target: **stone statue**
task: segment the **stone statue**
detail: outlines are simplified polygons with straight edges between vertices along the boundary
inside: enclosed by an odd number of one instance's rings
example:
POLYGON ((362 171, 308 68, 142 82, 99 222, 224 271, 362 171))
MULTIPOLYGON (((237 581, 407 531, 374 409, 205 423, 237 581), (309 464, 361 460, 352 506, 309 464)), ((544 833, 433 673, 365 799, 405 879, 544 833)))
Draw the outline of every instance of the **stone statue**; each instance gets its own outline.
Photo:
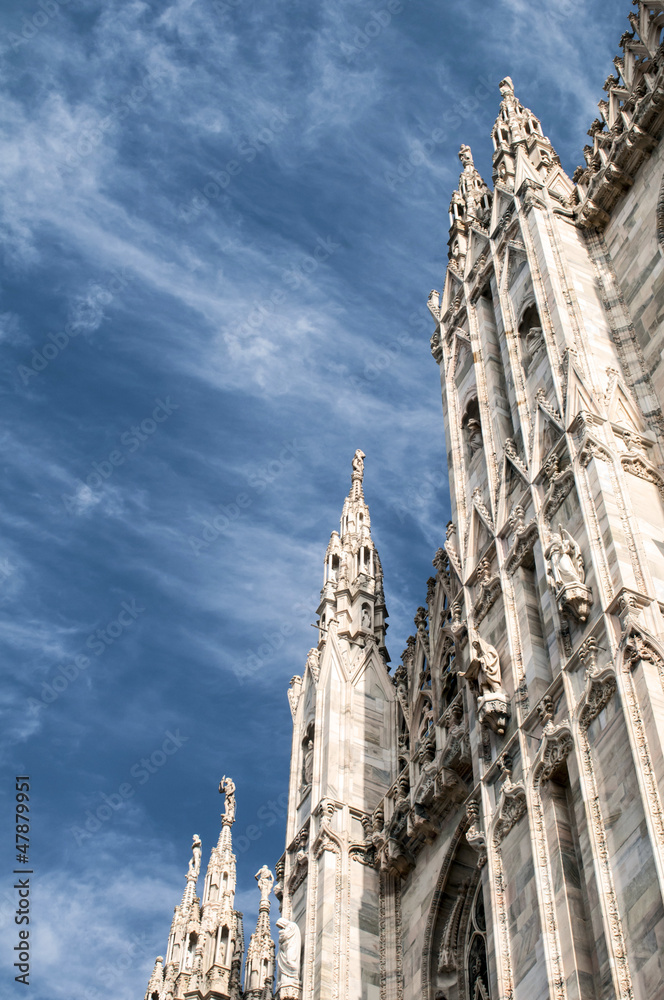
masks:
POLYGON ((529 367, 544 347, 544 343, 543 332, 541 326, 533 326, 528 331, 525 338, 525 346, 530 356, 529 367))
POLYGON ((573 537, 559 523, 559 530, 552 535, 544 553, 547 564, 547 580, 554 592, 561 613, 570 610, 578 620, 585 622, 593 601, 591 588, 585 585, 585 573, 584 562, 579 546, 573 537))
POLYGON ((314 743, 312 739, 308 739, 305 744, 305 747, 303 755, 302 778, 302 783, 303 787, 307 787, 311 785, 313 774, 314 748, 314 743))
POLYGON ((277 963, 277 989, 286 986, 300 986, 300 964, 301 936, 299 927, 296 923, 281 916, 276 925, 279 930, 279 949, 277 963))
POLYGON ((261 894, 261 903, 262 903, 268 900, 274 881, 274 877, 269 868, 265 865, 263 865, 256 874, 255 878, 258 884, 261 894))
POLYGON ((483 441, 480 422, 473 417, 467 421, 466 430, 471 457, 482 448, 483 441))
POLYGON ((564 587, 570 584, 585 584, 585 574, 584 563, 579 546, 571 535, 559 524, 559 531, 553 534, 545 552, 545 556, 548 563, 548 578, 554 590, 559 591, 564 587))
POLYGON ((363 630, 370 631, 372 627, 371 613, 368 607, 363 607, 362 611, 361 622, 361 626, 363 630))
POLYGON ((225 795, 225 810, 222 818, 224 825, 233 825, 235 818, 235 784, 231 778, 223 776, 219 785, 219 793, 225 795))
POLYGON ((193 835, 192 848, 192 858, 189 863, 189 873, 198 873, 200 869, 201 853, 201 841, 198 835, 193 835))
POLYGON ((471 660, 468 669, 459 675, 470 681, 475 681, 481 698, 496 695, 504 697, 504 693, 501 683, 501 673, 498 653, 495 648, 475 633, 471 645, 471 660))
POLYGON ((307 654, 307 659, 305 669, 308 667, 315 681, 318 681, 319 673, 319 666, 320 660, 318 648, 312 647, 307 654))
POLYGON ((365 454, 359 449, 357 449, 352 461, 352 465, 353 473, 359 475, 360 479, 363 475, 364 469, 364 462, 365 454))

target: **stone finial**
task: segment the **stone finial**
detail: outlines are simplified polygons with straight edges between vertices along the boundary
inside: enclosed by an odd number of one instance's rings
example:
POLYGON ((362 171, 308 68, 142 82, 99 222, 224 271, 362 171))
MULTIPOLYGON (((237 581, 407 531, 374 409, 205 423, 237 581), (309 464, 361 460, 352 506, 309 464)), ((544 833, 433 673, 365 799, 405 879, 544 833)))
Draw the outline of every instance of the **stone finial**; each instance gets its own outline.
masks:
POLYGON ((450 224, 453 230, 458 223, 478 222, 482 224, 485 220, 491 205, 491 192, 476 168, 470 147, 464 144, 460 147, 459 156, 463 169, 461 173, 457 190, 453 193, 450 209, 450 224))
POLYGON ((161 995, 164 984, 163 957, 157 955, 154 968, 149 981, 146 996, 147 1000, 151 1000, 154 994, 161 995))

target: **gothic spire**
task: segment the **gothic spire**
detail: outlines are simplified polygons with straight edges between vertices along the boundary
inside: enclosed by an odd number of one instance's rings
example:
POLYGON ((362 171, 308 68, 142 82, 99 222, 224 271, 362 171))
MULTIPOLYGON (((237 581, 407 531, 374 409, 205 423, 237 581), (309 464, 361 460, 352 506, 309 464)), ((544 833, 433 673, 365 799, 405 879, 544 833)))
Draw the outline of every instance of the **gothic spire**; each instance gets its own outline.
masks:
POLYGON ((195 834, 193 838, 192 849, 182 901, 175 909, 164 967, 161 958, 157 959, 144 1000, 172 1000, 185 995, 198 1000, 213 993, 222 1000, 241 1000, 240 978, 243 949, 242 915, 235 910, 236 860, 233 853, 231 829, 235 819, 235 785, 231 778, 224 776, 219 787, 225 802, 218 842, 212 849, 201 900, 195 897, 201 862, 201 839, 195 834))
POLYGON ((158 956, 151 976, 148 985, 145 997, 145 1000, 160 1000, 164 983, 163 956, 158 956))
POLYGON ((184 911, 189 909, 195 898, 196 887, 200 871, 201 853, 201 841, 197 834, 194 834, 192 840, 192 857, 189 862, 189 865, 186 877, 186 883, 181 903, 181 907, 184 911))
POLYGON ((370 513, 364 496, 363 483, 365 453, 357 448, 352 461, 351 487, 343 505, 339 531, 332 532, 325 559, 324 580, 321 605, 318 610, 320 616, 321 636, 319 644, 325 641, 331 628, 338 629, 339 634, 357 635, 360 631, 376 639, 384 658, 388 658, 384 643, 387 613, 385 607, 382 569, 379 557, 371 536, 370 513))
POLYGON ((494 183, 498 183, 507 188, 513 189, 516 172, 517 149, 521 148, 543 181, 553 166, 561 164, 559 158, 549 139, 544 135, 540 121, 531 110, 524 106, 516 97, 512 80, 508 75, 498 84, 502 98, 498 115, 492 133, 494 148, 493 163, 494 167, 493 174, 494 183))
POLYGON ((270 986, 269 995, 272 995, 275 961, 275 945, 271 935, 270 920, 270 895, 274 882, 274 876, 267 866, 263 865, 255 875, 261 895, 256 931, 251 936, 248 948, 245 969, 244 1000, 260 1000, 264 993, 266 985, 270 986))
POLYGON ((463 167, 458 186, 452 196, 449 212, 450 225, 449 258, 454 269, 462 274, 467 251, 468 231, 469 225, 485 226, 490 215, 493 194, 475 167, 471 150, 468 145, 462 145, 458 155, 463 167))

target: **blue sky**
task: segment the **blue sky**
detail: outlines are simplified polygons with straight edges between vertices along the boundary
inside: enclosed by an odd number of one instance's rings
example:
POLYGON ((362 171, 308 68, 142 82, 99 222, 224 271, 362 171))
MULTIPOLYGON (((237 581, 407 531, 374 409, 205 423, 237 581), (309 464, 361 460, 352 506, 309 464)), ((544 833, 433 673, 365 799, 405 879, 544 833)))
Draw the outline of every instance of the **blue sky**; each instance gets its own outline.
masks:
MULTIPOLYGON (((499 104, 498 81, 509 72, 521 99, 538 114, 570 174, 578 163, 630 7, 626 0, 548 3, 546 12, 523 0, 430 4, 420 0, 261 4, 246 0, 5 2, 0 13, 0 198, 3 520, 0 554, 4 805, 10 824, 14 774, 30 774, 34 870, 32 1000, 142 997, 156 955, 165 950, 172 909, 181 896, 193 832, 203 839, 203 865, 219 832, 219 777, 230 773, 237 783, 238 907, 245 911, 245 935, 253 929, 259 896, 252 876, 264 861, 273 867, 284 847, 279 801, 287 786, 291 725, 285 690, 311 645, 325 548, 349 486, 351 457, 358 446, 366 452, 365 491, 384 568, 393 662, 404 647, 449 516, 438 372, 429 352, 428 291, 443 286, 449 197, 458 180, 458 145, 470 142, 480 171, 490 180, 490 130, 499 104), (106 797, 117 807, 90 837, 80 833, 106 797), (160 761, 147 774, 142 758, 160 761)), ((0 899, 4 996, 19 994, 12 970, 11 854, 5 854, 0 899)), ((3 850, 14 832, 5 824, 3 850)))

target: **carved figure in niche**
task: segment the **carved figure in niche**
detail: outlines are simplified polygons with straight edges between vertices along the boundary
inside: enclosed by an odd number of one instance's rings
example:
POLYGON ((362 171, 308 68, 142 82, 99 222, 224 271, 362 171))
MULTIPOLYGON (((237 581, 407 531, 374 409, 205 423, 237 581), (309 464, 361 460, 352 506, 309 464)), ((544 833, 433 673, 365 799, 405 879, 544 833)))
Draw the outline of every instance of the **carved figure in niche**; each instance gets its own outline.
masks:
POLYGON ((193 835, 192 850, 192 858, 189 862, 189 873, 197 872, 200 870, 201 850, 201 841, 198 835, 193 835))
POLYGON ((300 964, 301 936, 299 928, 296 923, 281 916, 276 925, 279 930, 279 949, 277 963, 277 988, 279 989, 285 986, 300 986, 300 964))
POLYGON ((559 523, 559 532, 553 534, 545 552, 545 556, 548 561, 548 577, 553 589, 557 591, 569 584, 585 584, 585 574, 584 563, 580 548, 572 536, 559 523))
POLYGON ((302 781, 302 787, 306 788, 311 785, 313 774, 314 753, 313 724, 308 729, 303 744, 302 781))
POLYGON ((223 816, 223 821, 225 825, 233 825, 235 818, 235 784, 231 778, 223 776, 219 785, 219 793, 225 795, 225 808, 223 816))
POLYGON ((372 628, 371 612, 370 611, 369 606, 365 605, 362 607, 361 624, 362 629, 369 632, 372 628))
POLYGON ((525 311, 519 325, 519 333, 523 346, 523 364, 526 375, 530 370, 545 347, 544 336, 538 311, 536 306, 532 303, 525 311))
POLYGON ((525 342, 526 347, 531 359, 531 363, 535 360, 536 356, 540 353, 544 346, 543 332, 541 326, 531 326, 526 333, 525 342))
POLYGON ((467 421, 466 428, 467 438, 471 457, 482 448, 483 442, 481 427, 479 420, 472 418, 467 421))
POLYGON ((585 585, 585 570, 580 548, 575 540, 560 524, 559 531, 553 534, 544 553, 547 563, 547 579, 555 594, 561 614, 567 609, 571 610, 575 617, 581 621, 585 621, 592 605, 592 590, 585 585))
POLYGON ((482 699, 496 695, 505 697, 501 682, 501 673, 498 653, 494 647, 483 639, 476 633, 473 637, 471 643, 471 660, 468 669, 459 675, 470 681, 475 681, 481 701, 482 699))

